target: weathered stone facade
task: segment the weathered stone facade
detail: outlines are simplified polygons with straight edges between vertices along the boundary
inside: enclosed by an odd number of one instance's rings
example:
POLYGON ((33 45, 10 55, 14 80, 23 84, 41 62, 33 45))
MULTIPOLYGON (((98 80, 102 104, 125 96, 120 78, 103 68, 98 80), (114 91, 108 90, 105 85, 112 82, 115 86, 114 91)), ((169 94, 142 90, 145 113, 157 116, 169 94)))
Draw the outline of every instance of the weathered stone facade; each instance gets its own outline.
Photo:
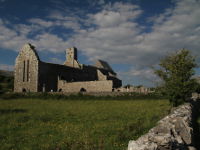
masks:
POLYGON ((39 70, 39 66, 40 60, 37 54, 32 45, 27 44, 25 45, 24 45, 16 59, 15 66, 14 78, 15 76, 14 84, 14 90, 15 92, 30 91, 37 92, 38 90, 38 84, 39 70))
POLYGON ((83 86, 83 82, 77 82, 67 83, 66 81, 60 80, 58 82, 58 90, 61 91, 66 91, 75 92, 80 91, 85 92, 83 91, 92 92, 100 92, 105 91, 103 92, 108 92, 112 91, 113 87, 113 82, 112 80, 104 81, 92 81, 84 82, 84 84, 83 86))
POLYGON ((52 91, 75 92, 79 92, 84 89, 85 91, 100 92, 111 92, 115 88, 121 87, 121 81, 117 78, 116 74, 106 62, 101 60, 98 60, 95 66, 84 65, 79 63, 77 55, 77 49, 73 48, 67 49, 66 56, 67 60, 65 61, 64 65, 54 64, 43 62, 40 60, 38 55, 34 47, 30 44, 25 44, 16 59, 15 66, 15 71, 14 75, 15 79, 14 84, 14 92, 28 92, 26 91, 34 92, 47 92, 52 91))

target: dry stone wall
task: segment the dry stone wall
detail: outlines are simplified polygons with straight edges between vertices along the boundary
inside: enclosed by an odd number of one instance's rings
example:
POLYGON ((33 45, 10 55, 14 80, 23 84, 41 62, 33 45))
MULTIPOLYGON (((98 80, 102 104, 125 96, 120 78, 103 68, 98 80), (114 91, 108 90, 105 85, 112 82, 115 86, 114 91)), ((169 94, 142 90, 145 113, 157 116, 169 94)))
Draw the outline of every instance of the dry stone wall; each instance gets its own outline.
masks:
POLYGON ((130 141, 128 145, 128 150, 196 150, 195 146, 194 125, 194 119, 195 115, 194 115, 197 109, 195 108, 197 107, 199 102, 197 100, 196 102, 188 103, 182 105, 176 109, 175 109, 167 116, 158 122, 158 125, 150 130, 148 133, 142 136, 138 139, 135 141, 130 141))

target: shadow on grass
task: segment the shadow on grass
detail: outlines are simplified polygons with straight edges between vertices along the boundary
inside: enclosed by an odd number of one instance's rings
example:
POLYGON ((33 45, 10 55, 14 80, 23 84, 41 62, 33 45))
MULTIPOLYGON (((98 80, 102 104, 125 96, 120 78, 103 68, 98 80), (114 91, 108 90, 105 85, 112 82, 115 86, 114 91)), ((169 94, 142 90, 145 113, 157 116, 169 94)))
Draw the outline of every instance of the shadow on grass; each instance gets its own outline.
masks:
POLYGON ((47 99, 56 100, 133 100, 137 99, 145 100, 154 99, 154 100, 158 99, 158 100, 162 99, 166 99, 166 97, 164 97, 156 93, 143 94, 141 93, 122 93, 118 95, 95 95, 89 95, 80 93, 68 94, 70 95, 66 94, 66 95, 62 93, 3 93, 5 94, 0 94, 0 100, 4 100, 21 99, 38 99, 49 100, 47 99))
POLYGON ((25 109, 0 109, 0 114, 5 114, 18 113, 25 113, 28 111, 25 109))
POLYGON ((193 115, 193 131, 194 135, 192 136, 194 136, 194 140, 193 143, 194 141, 194 146, 199 150, 200 148, 200 141, 199 143, 200 135, 200 99, 195 103, 197 104, 192 106, 194 106, 193 110, 194 108, 193 115))

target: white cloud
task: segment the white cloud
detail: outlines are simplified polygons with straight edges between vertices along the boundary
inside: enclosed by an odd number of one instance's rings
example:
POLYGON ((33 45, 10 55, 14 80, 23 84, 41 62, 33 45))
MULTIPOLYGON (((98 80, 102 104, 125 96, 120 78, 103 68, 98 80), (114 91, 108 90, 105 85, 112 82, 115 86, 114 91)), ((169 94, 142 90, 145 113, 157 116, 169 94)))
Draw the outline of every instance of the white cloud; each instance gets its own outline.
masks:
POLYGON ((14 70, 14 66, 12 65, 4 64, 0 64, 0 70, 4 70, 13 71, 14 70))
POLYGON ((85 52, 92 59, 102 58, 106 60, 108 59, 114 62, 119 62, 124 60, 124 56, 128 56, 127 52, 129 53, 133 48, 133 44, 139 42, 143 37, 139 35, 142 29, 134 20, 137 19, 142 12, 139 7, 131 4, 116 3, 113 5, 106 5, 103 10, 96 14, 92 14, 88 15, 89 17, 88 21, 91 26, 90 30, 76 34, 73 38, 75 44, 85 52))
POLYGON ((77 19, 77 18, 70 17, 66 16, 68 17, 62 15, 58 13, 54 14, 52 14, 48 16, 48 19, 32 18, 27 21, 32 24, 32 26, 38 25, 44 28, 45 29, 53 27, 63 27, 67 29, 71 29, 75 31, 78 31, 80 29, 80 25, 77 19))
POLYGON ((133 67, 131 68, 127 71, 118 71, 117 73, 119 78, 123 79, 123 83, 124 85, 128 84, 137 85, 145 85, 151 87, 149 86, 155 85, 159 85, 161 82, 161 80, 155 75, 153 70, 150 68, 142 68, 144 69, 138 68, 138 69, 133 67))
POLYGON ((45 50, 53 52, 64 52, 67 47, 68 47, 68 43, 66 42, 61 38, 56 35, 46 33, 42 33, 44 34, 38 35, 36 36, 33 42, 34 42, 35 46, 39 48, 37 49, 44 50, 45 50))
POLYGON ((100 5, 106 4, 105 3, 105 1, 103 0, 99 0, 98 3, 100 5))
POLYGON ((21 41, 24 41, 26 38, 23 36, 19 36, 17 32, 17 31, 7 27, 5 22, 4 21, 0 19, 0 32, 1 30, 0 39, 0 44, 1 48, 4 48, 14 50, 18 49, 23 42, 21 41))
MULTIPOLYGON (((121 6, 122 9, 115 9, 116 6, 113 7, 114 12, 105 14, 105 10, 92 16, 97 19, 93 22, 99 27, 94 30, 90 31, 83 35, 78 35, 77 40, 80 45, 85 49, 90 48, 93 55, 102 57, 102 59, 108 59, 108 55, 114 62, 116 54, 119 59, 118 60, 126 63, 133 62, 139 64, 149 64, 150 61, 153 66, 153 62, 145 59, 147 54, 152 57, 149 57, 157 64, 157 59, 152 56, 162 56, 166 54, 166 52, 173 51, 185 47, 191 49, 193 49, 193 53, 198 47, 200 33, 198 29, 200 21, 197 19, 200 15, 199 2, 195 1, 193 3, 189 3, 185 0, 186 1, 178 1, 177 6, 173 9, 168 9, 165 13, 161 14, 155 22, 151 33, 142 33, 143 29, 137 22, 130 22, 129 20, 134 17, 126 14, 137 14, 134 18, 137 18, 139 13, 134 13, 134 11, 138 12, 139 11, 131 8, 138 8, 130 5, 126 6, 125 4, 117 4, 118 8, 121 6), (125 12, 123 17, 121 10, 125 12), (112 17, 114 15, 114 19, 107 19, 112 17), (128 59, 123 60, 119 57, 124 58, 128 59), (102 52, 102 55, 98 55, 98 54, 102 52), (160 20, 162 17, 162 23, 160 20), (188 18, 188 21, 185 19, 188 18), (119 22, 115 21, 118 20, 119 22)), ((109 8, 112 8, 110 5, 109 8)))
POLYGON ((104 27, 114 27, 118 26, 123 23, 126 22, 130 22, 128 21, 136 19, 139 15, 140 15, 142 11, 140 10, 138 6, 129 4, 118 3, 118 2, 113 5, 106 5, 102 11, 96 14, 91 14, 89 15, 93 21, 93 23, 97 25, 97 26, 104 27))
POLYGON ((48 33, 43 32, 36 34, 37 35, 33 38, 28 37, 29 34, 32 33, 36 33, 39 31, 44 30, 44 28, 35 24, 31 25, 19 24, 13 25, 13 28, 9 28, 4 21, 0 19, 0 30, 2 31, 0 37, 0 47, 5 49, 16 50, 14 51, 19 51, 22 46, 26 43, 31 43, 37 47, 39 51, 40 50, 45 50, 53 52, 61 52, 65 51, 66 48, 70 46, 67 41, 65 41, 60 37, 59 37, 56 35, 48 33))
MULTIPOLYGON (((122 6, 123 9, 115 9, 114 6, 109 6, 112 11, 106 9, 96 14, 90 16, 94 18, 93 24, 97 25, 97 28, 86 33, 77 35, 75 43, 78 43, 79 47, 85 51, 90 57, 95 59, 100 58, 105 60, 109 60, 109 62, 120 63, 126 63, 135 67, 128 71, 128 75, 133 77, 140 73, 144 75, 143 78, 148 77, 152 77, 152 72, 145 73, 144 70, 148 70, 148 68, 156 64, 158 64, 159 60, 167 54, 176 50, 184 48, 190 49, 194 55, 196 55, 199 61, 200 25, 199 17, 200 15, 200 2, 195 0, 183 0, 181 1, 177 1, 175 7, 167 10, 163 13, 153 19, 154 23, 153 27, 151 32, 145 33, 145 30, 133 19, 137 18, 142 11, 140 10, 131 9, 127 8, 126 4, 118 4, 118 7, 122 6), (124 15, 120 11, 122 10, 128 13, 124 14, 138 14, 134 16, 124 15), (132 17, 133 21, 129 21, 132 17), (135 10, 138 13, 134 13, 135 10)), ((135 8, 130 5, 129 7, 135 8)))
POLYGON ((49 21, 46 21, 42 19, 38 18, 33 18, 29 20, 30 23, 39 25, 43 27, 50 27, 54 25, 53 22, 49 21))
POLYGON ((54 57, 52 58, 50 58, 50 62, 57 64, 63 64, 64 62, 64 61, 54 57))

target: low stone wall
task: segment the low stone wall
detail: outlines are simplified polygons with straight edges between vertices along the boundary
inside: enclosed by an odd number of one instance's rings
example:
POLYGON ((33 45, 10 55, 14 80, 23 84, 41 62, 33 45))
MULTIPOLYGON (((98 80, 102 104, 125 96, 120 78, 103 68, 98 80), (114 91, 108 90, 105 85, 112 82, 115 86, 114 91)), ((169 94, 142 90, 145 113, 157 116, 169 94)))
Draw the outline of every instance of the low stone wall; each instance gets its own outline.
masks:
POLYGON ((193 101, 193 102, 182 105, 175 109, 167 116, 158 122, 157 126, 153 128, 146 134, 142 136, 135 141, 130 141, 128 145, 128 150, 196 150, 195 145, 194 124, 194 122, 199 101, 193 101))
POLYGON ((81 90, 83 90, 82 92, 112 92, 113 86, 113 82, 112 80, 100 81, 95 81, 79 82, 68 82, 61 80, 59 80, 58 83, 58 90, 65 92, 81 92, 81 90))

